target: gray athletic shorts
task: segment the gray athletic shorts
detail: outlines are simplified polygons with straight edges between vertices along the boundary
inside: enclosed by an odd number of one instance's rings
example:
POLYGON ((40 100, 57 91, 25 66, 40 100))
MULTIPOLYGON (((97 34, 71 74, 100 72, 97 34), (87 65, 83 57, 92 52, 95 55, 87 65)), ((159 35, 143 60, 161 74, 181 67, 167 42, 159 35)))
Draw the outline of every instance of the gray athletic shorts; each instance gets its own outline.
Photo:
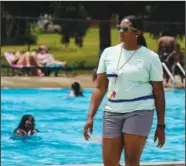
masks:
POLYGON ((154 110, 137 110, 139 111, 135 111, 127 113, 117 113, 104 111, 103 118, 103 138, 111 138, 118 137, 123 135, 123 133, 130 134, 132 134, 142 136, 146 136, 146 138, 149 134, 152 126, 154 110))

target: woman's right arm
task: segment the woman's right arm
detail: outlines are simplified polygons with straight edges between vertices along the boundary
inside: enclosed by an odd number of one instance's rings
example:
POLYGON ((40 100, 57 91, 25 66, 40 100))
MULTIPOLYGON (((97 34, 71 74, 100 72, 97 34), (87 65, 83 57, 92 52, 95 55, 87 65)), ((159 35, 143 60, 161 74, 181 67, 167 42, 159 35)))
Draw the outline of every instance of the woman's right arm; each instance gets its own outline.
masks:
POLYGON ((92 97, 91 98, 91 102, 88 115, 88 119, 91 119, 91 121, 94 117, 98 109, 99 105, 100 105, 103 98, 106 92, 108 85, 108 80, 106 74, 107 73, 102 73, 97 75, 96 86, 93 91, 92 97))
POLYGON ((93 93, 91 99, 90 107, 89 109, 87 121, 84 127, 84 136, 86 140, 89 140, 90 138, 89 134, 88 136, 88 132, 89 130, 91 134, 93 131, 93 119, 104 96, 108 86, 108 81, 106 73, 107 71, 106 61, 107 59, 108 48, 106 48, 103 52, 100 58, 98 67, 97 72, 96 86, 93 91, 93 93))
POLYGON ((88 115, 87 121, 84 127, 84 136, 86 140, 89 140, 90 138, 89 134, 88 136, 88 132, 89 130, 91 134, 93 131, 93 119, 103 98, 107 89, 108 85, 108 81, 107 78, 106 73, 100 73, 102 74, 98 74, 96 82, 96 86, 93 91, 93 93, 91 98, 91 102, 88 115))

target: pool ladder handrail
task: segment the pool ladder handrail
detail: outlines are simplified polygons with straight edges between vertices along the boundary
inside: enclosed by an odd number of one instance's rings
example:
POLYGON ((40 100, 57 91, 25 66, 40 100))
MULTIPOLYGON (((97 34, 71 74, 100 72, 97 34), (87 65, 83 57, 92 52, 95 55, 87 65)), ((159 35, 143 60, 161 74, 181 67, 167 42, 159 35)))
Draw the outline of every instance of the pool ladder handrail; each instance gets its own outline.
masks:
POLYGON ((184 69, 178 61, 177 63, 175 63, 172 67, 172 72, 174 76, 175 74, 175 69, 177 65, 178 67, 184 76, 185 76, 185 70, 184 69))
POLYGON ((175 81, 174 77, 170 71, 167 66, 163 61, 162 64, 162 65, 169 76, 173 82, 174 87, 175 85, 175 81))

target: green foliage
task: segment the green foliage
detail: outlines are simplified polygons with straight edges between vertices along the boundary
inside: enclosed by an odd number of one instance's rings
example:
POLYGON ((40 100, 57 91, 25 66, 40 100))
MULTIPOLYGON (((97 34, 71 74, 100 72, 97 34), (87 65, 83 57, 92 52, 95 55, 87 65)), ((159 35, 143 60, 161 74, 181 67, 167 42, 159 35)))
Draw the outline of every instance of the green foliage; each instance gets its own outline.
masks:
POLYGON ((26 16, 27 13, 30 8, 27 7, 29 7, 28 3, 12 2, 12 4, 9 2, 4 2, 2 3, 1 12, 1 16, 2 14, 1 20, 3 24, 2 25, 1 34, 3 34, 2 37, 2 45, 16 45, 31 44, 35 44, 37 40, 37 36, 29 32, 30 28, 28 20, 24 19, 20 19, 13 17, 19 15, 21 16, 22 15, 26 16))
POLYGON ((146 31, 148 28, 148 32, 150 32, 155 38, 161 36, 161 33, 165 32, 165 31, 169 33, 172 36, 176 36, 182 40, 184 35, 185 35, 185 12, 184 3, 182 2, 173 2, 175 1, 169 2, 152 2, 148 1, 146 7, 146 14, 148 17, 148 19, 146 20, 154 22, 154 24, 146 27, 146 31))
POLYGON ((5 34, 3 38, 3 44, 6 45, 16 45, 31 44, 35 44, 37 41, 37 35, 33 33, 32 33, 31 29, 29 33, 29 25, 26 21, 26 20, 21 19, 23 20, 14 19, 10 18, 11 19, 3 19, 4 26, 3 31, 4 35, 5 34))
POLYGON ((54 7, 55 8, 54 13, 54 17, 62 19, 64 18, 66 20, 57 21, 53 21, 56 23, 61 25, 62 30, 61 34, 62 33, 61 43, 65 45, 67 48, 68 44, 69 46, 70 38, 74 38, 75 44, 80 47, 84 46, 83 45, 83 39, 85 35, 88 28, 88 21, 86 20, 88 15, 83 5, 76 3, 70 4, 72 3, 62 2, 55 2, 54 7), (78 19, 85 20, 83 21, 79 21, 78 19))
MULTIPOLYGON (((56 59, 62 61, 67 60, 68 64, 71 65, 77 66, 83 65, 87 68, 94 67, 96 67, 99 59, 99 29, 97 28, 90 28, 87 33, 84 39, 84 44, 83 48, 79 49, 75 44, 73 39, 71 39, 69 44, 69 48, 67 48, 61 47, 61 45, 60 41, 61 35, 57 34, 39 34, 38 39, 37 45, 31 45, 31 46, 30 50, 37 49, 38 49, 39 45, 47 45, 49 49, 49 53, 53 54, 56 59), (87 61, 84 64, 83 61, 87 61)), ((9 45, 11 46, 5 46, 1 47, 1 56, 2 64, 6 62, 3 55, 5 51, 16 51, 27 50, 28 46, 27 45, 15 46, 9 45)), ((157 40, 153 39, 150 35, 149 33, 144 33, 144 35, 148 45, 148 48, 151 49, 156 52, 158 48, 157 47, 157 40)), ((111 29, 111 46, 115 45, 119 43, 119 36, 118 32, 115 27, 114 29, 111 29)), ((178 39, 178 42, 181 46, 181 48, 184 52, 185 44, 185 39, 183 40, 178 39)))
POLYGON ((81 60, 83 61, 76 61, 75 65, 73 65, 77 68, 81 69, 85 69, 86 67, 86 60, 81 60))

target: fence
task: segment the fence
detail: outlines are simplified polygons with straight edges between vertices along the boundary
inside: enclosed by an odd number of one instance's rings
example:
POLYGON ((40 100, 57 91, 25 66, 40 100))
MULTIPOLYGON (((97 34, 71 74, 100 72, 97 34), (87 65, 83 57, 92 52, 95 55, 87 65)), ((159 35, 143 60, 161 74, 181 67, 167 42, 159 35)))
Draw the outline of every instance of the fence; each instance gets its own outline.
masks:
MULTIPOLYGON (((84 20, 80 19, 64 19, 41 17, 37 18, 33 17, 1 17, 1 35, 2 54, 6 51, 24 51, 37 49, 39 45, 47 45, 50 51, 57 59, 62 60, 68 60, 69 63, 77 66, 80 68, 92 68, 96 66, 98 61, 98 56, 100 52, 100 47, 104 47, 104 45, 114 45, 119 43, 118 34, 116 29, 117 19, 107 20, 92 20, 88 19, 84 20)), ((149 48, 157 52, 157 45, 156 41, 159 34, 164 30, 170 30, 176 32, 182 36, 183 33, 184 35, 185 27, 184 23, 150 22, 144 20, 144 28, 145 32, 153 32, 155 39, 149 33, 145 33, 146 40, 149 48)), ((184 43, 182 40, 178 40, 181 44, 182 49, 184 49, 184 43)), ((2 61, 5 63, 5 60, 2 61)))

